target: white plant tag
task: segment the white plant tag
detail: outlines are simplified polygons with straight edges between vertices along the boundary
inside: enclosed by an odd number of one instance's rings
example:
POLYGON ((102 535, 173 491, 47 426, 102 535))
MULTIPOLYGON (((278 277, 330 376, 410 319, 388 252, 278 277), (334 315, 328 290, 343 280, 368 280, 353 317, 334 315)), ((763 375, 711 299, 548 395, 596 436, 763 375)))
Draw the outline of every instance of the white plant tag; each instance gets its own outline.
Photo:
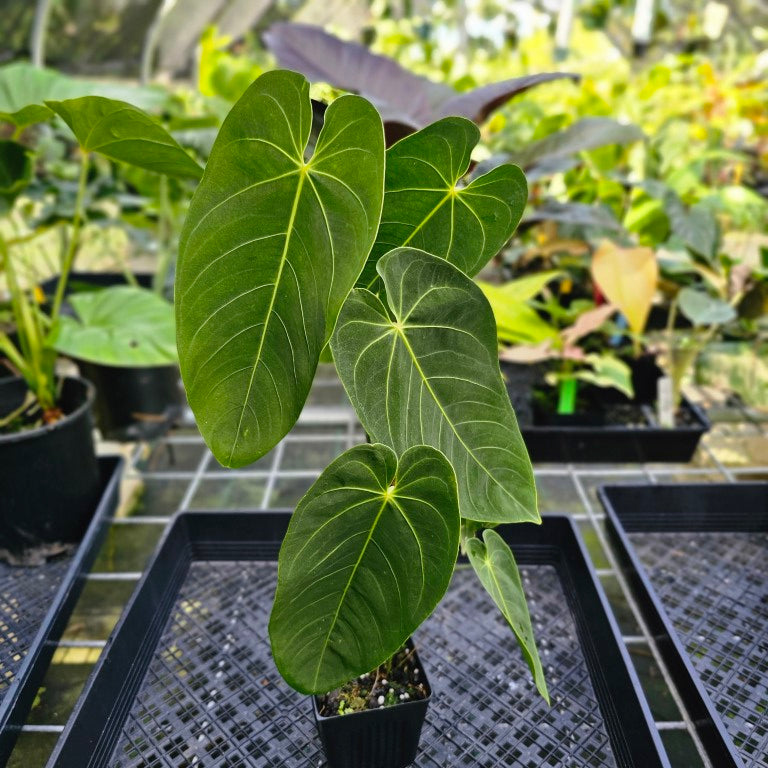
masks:
POLYGON ((667 376, 661 376, 657 382, 657 413, 659 424, 663 427, 671 428, 675 426, 675 418, 673 396, 673 386, 671 377, 667 376))

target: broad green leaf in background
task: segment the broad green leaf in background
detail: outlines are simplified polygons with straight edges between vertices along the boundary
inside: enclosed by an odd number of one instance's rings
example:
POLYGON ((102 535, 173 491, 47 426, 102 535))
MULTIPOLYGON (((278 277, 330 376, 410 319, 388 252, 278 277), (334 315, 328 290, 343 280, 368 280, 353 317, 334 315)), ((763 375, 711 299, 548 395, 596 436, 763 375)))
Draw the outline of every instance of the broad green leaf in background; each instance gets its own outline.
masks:
POLYGON ((313 156, 305 164, 304 155, 313 121, 307 82, 300 74, 275 70, 259 77, 229 113, 214 146, 203 178, 193 198, 181 238, 176 281, 177 337, 186 392, 201 431, 217 459, 226 466, 243 466, 268 452, 294 425, 308 394, 321 352, 335 324, 340 307, 361 272, 377 231, 383 196, 384 144, 381 118, 370 104, 358 96, 342 96, 330 106, 313 156))
POLYGON ((507 298, 519 301, 527 301, 532 299, 539 295, 547 285, 555 279, 566 276, 566 273, 558 270, 551 270, 520 277, 513 279, 498 286, 498 290, 502 292, 507 298))
POLYGON ((15 200, 30 182, 33 172, 32 158, 30 152, 22 145, 16 142, 8 140, 0 140, 0 213, 11 208, 15 200))
POLYGON ((57 351, 76 359, 111 366, 154 366, 171 365, 177 362, 173 306, 163 298, 150 290, 128 286, 115 286, 105 289, 74 294, 67 299, 75 311, 77 317, 61 316, 53 344, 57 351))
POLYGON ((530 616, 520 575, 512 552, 502 537, 495 530, 487 529, 483 532, 483 541, 475 537, 469 539, 466 544, 466 550, 471 564, 481 582, 500 610, 514 632, 540 694, 549 703, 550 699, 542 666, 536 645, 530 616))
POLYGON ((659 272, 655 253, 652 248, 642 247, 624 248, 611 241, 603 240, 593 256, 591 267, 593 279, 607 299, 619 309, 625 317, 633 333, 639 336, 644 330, 658 284, 659 272))
POLYGON ((140 108, 158 110, 169 100, 168 91, 161 87, 142 87, 105 81, 95 82, 67 76, 53 70, 34 66, 28 62, 18 61, 0 67, 0 122, 9 122, 19 127, 49 120, 55 114, 43 104, 50 99, 59 100, 88 95, 96 95, 127 100, 140 108))
POLYGON ((377 444, 356 446, 332 462, 300 502, 293 515, 280 551, 277 590, 269 627, 274 658, 279 671, 290 685, 303 693, 322 693, 374 668, 393 656, 417 627, 430 615, 448 587, 457 557, 460 525, 455 474, 443 454, 425 445, 412 448, 398 458, 389 447, 377 444))
POLYGON ((427 444, 443 451, 457 472, 461 517, 479 521, 504 522, 539 521, 532 469, 499 369, 496 330, 492 311, 480 288, 458 269, 442 259, 412 248, 399 248, 382 257, 377 267, 386 288, 389 310, 375 294, 360 288, 353 291, 342 309, 331 343, 337 370, 358 415, 372 440, 390 445, 399 455, 414 445, 427 444))
POLYGON ((463 187, 457 185, 468 169, 472 151, 479 139, 479 129, 470 120, 449 116, 400 141, 387 151, 385 197, 380 228, 368 262, 358 285, 371 289, 379 285, 375 264, 384 253, 398 246, 412 246, 446 259, 470 276, 474 276, 502 247, 511 236, 520 220, 527 201, 527 187, 524 175, 516 166, 502 165, 463 187))
POLYGON ((496 321, 498 340, 504 343, 511 344, 537 344, 546 339, 558 337, 558 328, 548 323, 531 307, 525 301, 509 295, 506 291, 507 284, 498 286, 482 282, 477 282, 490 304, 496 321))
POLYGON ((735 308, 726 301, 714 297, 704 291, 689 287, 682 288, 678 295, 679 306, 682 313, 695 325, 718 325, 727 323, 735 319, 737 315, 735 308))
POLYGON ((86 152, 97 152, 111 159, 124 162, 152 171, 172 176, 198 178, 202 175, 202 169, 182 148, 161 125, 141 110, 125 102, 113 100, 98 96, 87 96, 63 101, 46 101, 46 105, 62 118, 73 132, 82 150, 86 152))

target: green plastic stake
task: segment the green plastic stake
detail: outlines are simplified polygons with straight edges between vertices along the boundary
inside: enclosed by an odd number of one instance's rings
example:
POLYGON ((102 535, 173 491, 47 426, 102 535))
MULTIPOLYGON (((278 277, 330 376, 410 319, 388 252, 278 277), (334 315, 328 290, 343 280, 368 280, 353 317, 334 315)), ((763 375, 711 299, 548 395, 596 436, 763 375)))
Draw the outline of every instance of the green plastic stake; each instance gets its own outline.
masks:
POLYGON ((561 381, 559 389, 559 398, 557 410, 558 414, 573 414, 575 410, 576 398, 578 383, 575 378, 568 378, 561 381))

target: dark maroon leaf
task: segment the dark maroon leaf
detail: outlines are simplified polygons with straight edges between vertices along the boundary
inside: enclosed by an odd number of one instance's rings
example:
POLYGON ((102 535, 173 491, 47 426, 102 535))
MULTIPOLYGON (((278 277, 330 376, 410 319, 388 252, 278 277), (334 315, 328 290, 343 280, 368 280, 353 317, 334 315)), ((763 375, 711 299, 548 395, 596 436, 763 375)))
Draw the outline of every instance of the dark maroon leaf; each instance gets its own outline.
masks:
POLYGON ((576 83, 581 77, 573 73, 552 72, 530 75, 506 80, 484 86, 453 96, 439 106, 437 117, 441 117, 454 115, 466 117, 477 123, 481 123, 496 109, 512 98, 538 85, 567 77, 576 83))
POLYGON ((360 94, 376 105, 383 119, 388 145, 446 116, 457 115, 481 122, 495 109, 511 98, 539 84, 562 78, 579 79, 577 75, 565 73, 546 73, 526 76, 484 86, 465 93, 458 93, 451 87, 412 73, 390 58, 372 53, 364 46, 354 42, 343 41, 325 32, 322 28, 306 24, 276 23, 265 33, 264 41, 277 59, 279 66, 299 72, 311 80, 326 82, 338 88, 360 94))

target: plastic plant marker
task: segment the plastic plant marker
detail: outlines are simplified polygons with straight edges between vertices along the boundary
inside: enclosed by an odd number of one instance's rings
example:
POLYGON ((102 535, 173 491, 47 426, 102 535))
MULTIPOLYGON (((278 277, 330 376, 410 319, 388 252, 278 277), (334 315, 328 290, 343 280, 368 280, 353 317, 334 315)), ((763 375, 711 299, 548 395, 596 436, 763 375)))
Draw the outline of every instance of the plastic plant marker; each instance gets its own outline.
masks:
POLYGON ((309 392, 321 352, 335 324, 342 303, 359 276, 376 234, 383 196, 384 142, 381 120, 374 107, 358 96, 342 96, 329 107, 312 158, 304 161, 312 120, 308 82, 297 73, 274 71, 259 77, 229 113, 214 144, 204 177, 193 198, 181 238, 176 287, 177 336, 182 374, 189 399, 203 436, 221 465, 242 466, 269 452, 294 424, 309 392))
POLYGON ((578 389, 578 381, 572 377, 561 380, 559 387, 559 391, 557 413, 566 415, 575 413, 576 396, 578 389))
POLYGON ((400 141, 387 151, 384 204, 380 228, 368 262, 359 282, 360 286, 374 290, 380 286, 375 264, 382 255, 395 247, 412 246, 446 259, 470 276, 474 276, 501 248, 511 236, 520 220, 527 201, 527 185, 522 171, 516 166, 505 164, 474 180, 466 186, 457 186, 469 167, 472 151, 479 140, 480 132, 475 124, 463 117, 447 117, 400 141))
POLYGON ((399 460, 389 447, 379 444, 354 447, 330 464, 296 508, 281 549, 277 591, 269 627, 276 667, 291 686, 304 693, 325 693, 391 658, 437 605, 449 585, 458 551, 460 521, 454 471, 443 455, 431 447, 419 446, 407 450, 399 460))
POLYGON ((341 313, 331 344, 339 375, 362 423, 372 440, 390 445, 399 455, 413 445, 428 444, 442 451, 457 471, 461 517, 486 522, 539 522, 533 473, 499 369, 495 323, 492 312, 479 287, 458 269, 441 258, 409 247, 388 252, 376 265, 387 291, 389 309, 373 293, 359 288, 352 292, 341 313), (371 381, 386 381, 384 392, 371 386, 371 381))
POLYGON ((198 178, 202 177, 202 169, 184 150, 161 125, 141 110, 127 103, 98 96, 87 96, 79 98, 57 101, 46 101, 46 105, 60 116, 71 129, 84 152, 96 152, 112 159, 171 176, 198 178))
POLYGON ((467 554, 471 564, 484 587, 499 608, 515 634, 535 681, 538 690, 549 704, 550 699, 541 662, 535 642, 531 620, 519 571, 509 546, 500 535, 490 528, 483 531, 483 541, 475 537, 469 539, 466 544, 467 554))

